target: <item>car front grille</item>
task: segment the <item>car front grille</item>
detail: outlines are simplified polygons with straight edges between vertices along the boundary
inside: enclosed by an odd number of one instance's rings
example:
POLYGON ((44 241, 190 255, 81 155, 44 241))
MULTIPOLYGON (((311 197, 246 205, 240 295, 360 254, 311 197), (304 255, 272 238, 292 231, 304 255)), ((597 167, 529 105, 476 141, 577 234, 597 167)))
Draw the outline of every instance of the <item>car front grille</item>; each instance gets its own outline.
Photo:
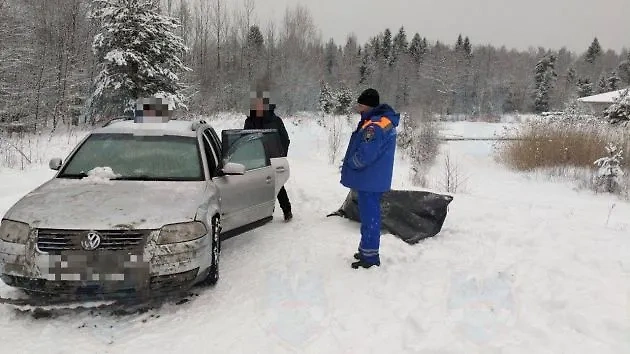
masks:
MULTIPOLYGON (((37 247, 42 252, 52 254, 58 254, 64 251, 83 250, 81 243, 82 239, 88 234, 89 230, 71 230, 49 229, 38 229, 37 247)), ((96 249, 109 250, 137 250, 143 247, 151 230, 95 230, 100 235, 101 239, 100 246, 96 249)))

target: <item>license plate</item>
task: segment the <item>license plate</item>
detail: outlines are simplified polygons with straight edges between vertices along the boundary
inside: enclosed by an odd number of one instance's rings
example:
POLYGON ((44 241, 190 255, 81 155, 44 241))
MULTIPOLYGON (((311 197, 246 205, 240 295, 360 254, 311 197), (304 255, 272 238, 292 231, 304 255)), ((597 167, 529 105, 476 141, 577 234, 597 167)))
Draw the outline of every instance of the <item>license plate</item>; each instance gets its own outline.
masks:
POLYGON ((98 282, 122 282, 137 281, 141 279, 147 279, 149 272, 149 263, 144 260, 142 255, 136 255, 109 251, 89 252, 67 251, 59 255, 49 255, 47 280, 77 281, 98 282))

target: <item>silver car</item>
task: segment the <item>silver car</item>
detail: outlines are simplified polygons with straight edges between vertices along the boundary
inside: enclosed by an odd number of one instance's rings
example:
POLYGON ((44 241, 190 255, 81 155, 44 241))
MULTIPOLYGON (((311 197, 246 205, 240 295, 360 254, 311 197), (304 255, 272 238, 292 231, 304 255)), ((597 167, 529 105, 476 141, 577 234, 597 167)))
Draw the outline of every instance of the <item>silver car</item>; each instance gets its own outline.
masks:
POLYGON ((141 123, 124 119, 95 130, 79 143, 64 162, 58 158, 50 160, 50 168, 58 171, 53 178, 22 198, 6 213, 0 225, 0 276, 6 284, 34 293, 89 295, 153 295, 185 290, 198 283, 213 285, 218 281, 221 240, 261 226, 271 220, 278 191, 289 178, 289 164, 278 150, 277 134, 273 131, 224 130, 220 139, 215 130, 203 121, 171 121, 160 123, 141 123))

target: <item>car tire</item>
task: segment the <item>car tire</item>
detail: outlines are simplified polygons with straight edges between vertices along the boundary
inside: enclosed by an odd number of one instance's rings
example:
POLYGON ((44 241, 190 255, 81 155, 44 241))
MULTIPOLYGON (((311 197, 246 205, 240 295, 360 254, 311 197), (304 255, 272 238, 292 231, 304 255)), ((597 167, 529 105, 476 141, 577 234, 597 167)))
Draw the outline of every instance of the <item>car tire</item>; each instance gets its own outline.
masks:
POLYGON ((202 282, 202 285, 209 286, 214 286, 218 282, 220 275, 220 253, 221 249, 220 232, 221 228, 220 224, 220 220, 218 216, 214 216, 212 219, 211 232, 212 242, 210 254, 211 256, 211 263, 208 275, 206 277, 202 282))

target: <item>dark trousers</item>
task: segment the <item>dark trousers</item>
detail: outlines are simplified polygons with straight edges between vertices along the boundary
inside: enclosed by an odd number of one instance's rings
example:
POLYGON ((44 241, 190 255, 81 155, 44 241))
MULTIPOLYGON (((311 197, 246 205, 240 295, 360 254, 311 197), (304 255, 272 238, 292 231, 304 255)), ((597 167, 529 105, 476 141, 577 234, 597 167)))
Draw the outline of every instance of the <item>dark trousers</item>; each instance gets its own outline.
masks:
POLYGON ((291 205, 285 187, 283 186, 279 192, 277 196, 277 198, 281 208, 285 214, 289 212, 291 212, 291 205))

